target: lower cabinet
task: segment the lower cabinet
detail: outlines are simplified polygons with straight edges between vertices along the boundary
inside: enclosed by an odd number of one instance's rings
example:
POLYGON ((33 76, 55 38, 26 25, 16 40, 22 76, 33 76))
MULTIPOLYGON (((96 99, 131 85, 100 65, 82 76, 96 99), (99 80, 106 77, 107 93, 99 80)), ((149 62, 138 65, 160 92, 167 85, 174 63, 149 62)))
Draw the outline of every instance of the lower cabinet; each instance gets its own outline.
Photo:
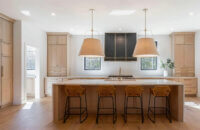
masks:
POLYGON ((170 78, 167 78, 167 80, 171 80, 183 83, 184 85, 185 96, 186 95, 197 95, 198 85, 198 78, 194 77, 174 77, 170 78))

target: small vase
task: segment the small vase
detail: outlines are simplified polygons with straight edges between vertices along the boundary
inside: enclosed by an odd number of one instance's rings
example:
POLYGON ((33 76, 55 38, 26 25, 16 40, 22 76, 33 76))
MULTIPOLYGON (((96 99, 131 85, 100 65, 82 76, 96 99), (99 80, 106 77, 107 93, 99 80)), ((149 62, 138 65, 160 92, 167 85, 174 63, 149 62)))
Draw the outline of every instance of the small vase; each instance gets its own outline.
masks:
POLYGON ((168 76, 168 71, 166 70, 163 71, 163 76, 166 77, 168 76))

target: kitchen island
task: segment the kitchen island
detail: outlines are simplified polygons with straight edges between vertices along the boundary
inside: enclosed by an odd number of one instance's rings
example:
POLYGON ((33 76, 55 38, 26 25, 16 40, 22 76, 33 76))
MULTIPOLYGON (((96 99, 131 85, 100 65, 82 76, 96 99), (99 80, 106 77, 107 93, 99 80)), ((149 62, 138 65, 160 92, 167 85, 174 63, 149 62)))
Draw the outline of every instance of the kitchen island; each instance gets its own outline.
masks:
MULTIPOLYGON (((149 95, 150 93, 150 88, 154 87, 159 85, 170 86, 171 90, 170 99, 170 104, 171 114, 173 119, 181 122, 184 121, 184 86, 182 83, 173 81, 160 79, 161 80, 147 79, 131 79, 119 80, 113 79, 115 80, 109 79, 70 79, 72 80, 67 80, 64 82, 57 83, 53 84, 53 118, 54 122, 57 122, 63 119, 66 96, 64 91, 64 87, 68 85, 80 85, 86 88, 88 112, 90 114, 96 114, 97 104, 97 87, 100 85, 113 85, 116 87, 117 103, 117 113, 123 114, 124 99, 125 95, 124 91, 124 87, 129 86, 142 86, 144 89, 143 97, 144 113, 147 113, 149 95)), ((159 105, 164 105, 165 102, 161 100, 156 104, 159 105)), ((72 102, 72 105, 79 104, 79 100, 72 102)), ((108 104, 110 103, 106 101, 103 103, 108 104)))

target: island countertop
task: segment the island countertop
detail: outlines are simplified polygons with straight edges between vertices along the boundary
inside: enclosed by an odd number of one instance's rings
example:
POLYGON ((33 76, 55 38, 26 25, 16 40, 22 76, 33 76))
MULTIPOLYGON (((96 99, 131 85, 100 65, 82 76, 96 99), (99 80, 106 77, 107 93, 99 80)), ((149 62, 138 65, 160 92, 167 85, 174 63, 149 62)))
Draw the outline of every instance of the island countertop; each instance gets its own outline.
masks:
POLYGON ((74 84, 83 85, 116 85, 114 86, 119 85, 142 85, 146 86, 147 84, 147 86, 152 85, 183 85, 182 83, 168 80, 162 79, 126 79, 120 80, 112 79, 114 80, 110 79, 68 79, 70 80, 65 80, 65 82, 52 83, 54 84, 52 85, 76 85, 74 84))

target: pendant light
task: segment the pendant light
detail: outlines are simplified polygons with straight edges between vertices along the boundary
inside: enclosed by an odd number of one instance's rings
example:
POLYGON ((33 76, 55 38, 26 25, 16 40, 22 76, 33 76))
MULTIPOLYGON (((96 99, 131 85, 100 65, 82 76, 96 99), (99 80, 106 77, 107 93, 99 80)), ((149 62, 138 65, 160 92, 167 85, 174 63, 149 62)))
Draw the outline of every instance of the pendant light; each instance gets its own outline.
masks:
POLYGON ((138 39, 133 55, 133 57, 155 57, 159 55, 157 51, 156 45, 155 44, 154 39, 150 38, 147 38, 146 35, 147 30, 146 25, 146 13, 148 9, 146 8, 142 10, 145 12, 145 28, 144 33, 145 31, 145 37, 143 38, 138 39))
POLYGON ((92 32, 91 38, 88 38, 84 39, 84 40, 79 53, 79 56, 90 57, 103 57, 104 55, 104 54, 101 44, 100 40, 98 39, 93 38, 93 31, 94 33, 93 26, 93 21, 94 9, 90 9, 91 13, 91 34, 92 32))

